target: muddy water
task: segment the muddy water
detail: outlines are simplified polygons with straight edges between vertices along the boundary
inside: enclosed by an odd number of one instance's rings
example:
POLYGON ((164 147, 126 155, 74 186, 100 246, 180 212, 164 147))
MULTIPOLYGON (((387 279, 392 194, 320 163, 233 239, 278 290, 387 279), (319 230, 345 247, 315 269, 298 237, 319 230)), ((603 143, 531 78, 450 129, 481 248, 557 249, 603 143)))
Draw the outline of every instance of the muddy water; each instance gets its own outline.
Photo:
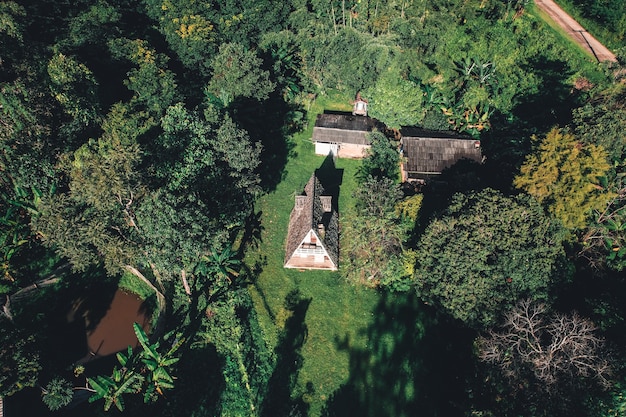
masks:
POLYGON ((147 333, 149 329, 149 316, 145 310, 143 301, 137 296, 118 289, 115 293, 109 308, 105 314, 94 329, 87 332, 87 339, 89 351, 89 355, 92 359, 96 357, 106 356, 126 349, 129 345, 136 348, 138 342, 132 326, 134 322, 138 322, 147 333))

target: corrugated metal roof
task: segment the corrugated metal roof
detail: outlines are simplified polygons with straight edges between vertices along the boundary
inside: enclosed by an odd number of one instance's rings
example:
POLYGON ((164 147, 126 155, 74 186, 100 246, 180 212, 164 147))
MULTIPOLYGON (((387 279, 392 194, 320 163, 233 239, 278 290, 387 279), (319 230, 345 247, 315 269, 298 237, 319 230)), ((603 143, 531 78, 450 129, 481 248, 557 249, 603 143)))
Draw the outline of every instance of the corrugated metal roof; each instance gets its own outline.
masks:
POLYGON ((367 137, 368 131, 356 131, 344 130, 336 128, 331 128, 315 127, 313 131, 313 142, 332 143, 346 143, 364 145, 371 145, 370 141, 367 137))
POLYGON ((383 130, 384 126, 375 119, 364 116, 353 115, 349 113, 342 113, 337 112, 331 113, 318 114, 313 131, 313 142, 336 143, 345 143, 365 145, 369 145, 370 141, 366 138, 367 134, 375 129, 383 130))

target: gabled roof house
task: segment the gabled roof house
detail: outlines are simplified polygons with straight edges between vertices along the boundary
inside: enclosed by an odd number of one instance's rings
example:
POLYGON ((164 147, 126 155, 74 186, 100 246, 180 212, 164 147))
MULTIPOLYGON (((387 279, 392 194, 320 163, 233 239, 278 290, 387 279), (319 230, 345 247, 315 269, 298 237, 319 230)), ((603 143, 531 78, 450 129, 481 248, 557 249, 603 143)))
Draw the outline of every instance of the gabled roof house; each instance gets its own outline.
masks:
POLYGON ((295 197, 295 206, 291 212, 286 247, 284 268, 338 270, 339 242, 339 229, 336 196, 328 195, 317 175, 313 174, 305 186, 303 194, 295 197))
POLYGON ((418 179, 424 179, 441 174, 443 170, 450 167, 462 159, 466 159, 481 163, 482 157, 480 142, 468 136, 458 134, 454 132, 432 131, 412 127, 401 129, 401 151, 404 158, 403 167, 403 182, 418 179))
POLYGON ((346 158, 361 158, 365 156, 365 150, 369 148, 371 144, 366 135, 375 129, 379 130, 383 130, 384 126, 375 119, 366 116, 354 115, 350 113, 334 112, 326 112, 317 116, 313 131, 313 135, 312 139, 315 145, 315 153, 319 155, 327 155, 331 152, 335 157, 346 158))

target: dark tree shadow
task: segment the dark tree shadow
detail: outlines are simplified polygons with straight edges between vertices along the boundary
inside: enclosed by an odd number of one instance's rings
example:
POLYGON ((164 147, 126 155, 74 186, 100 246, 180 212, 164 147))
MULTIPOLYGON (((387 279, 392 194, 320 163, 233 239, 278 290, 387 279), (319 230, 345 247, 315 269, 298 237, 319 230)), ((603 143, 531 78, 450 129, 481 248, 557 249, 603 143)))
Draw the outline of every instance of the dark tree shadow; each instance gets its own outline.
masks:
POLYGON ((333 197, 334 209, 338 211, 338 204, 340 189, 343 179, 344 169, 340 168, 336 168, 333 155, 329 153, 325 158, 320 167, 315 170, 315 174, 318 179, 325 190, 325 194, 333 197))
POLYGON ((419 238, 434 217, 441 215, 449 205, 450 200, 455 193, 464 193, 477 192, 488 186, 487 173, 484 165, 468 159, 462 159, 450 167, 445 169, 441 174, 428 180, 427 185, 421 190, 424 196, 417 221, 408 244, 413 245, 417 244, 419 238))
POLYGON ((526 156, 532 149, 531 137, 535 135, 542 136, 555 126, 563 126, 571 121, 572 110, 581 104, 581 96, 574 92, 566 81, 573 73, 565 61, 550 59, 540 55, 529 61, 524 68, 527 73, 536 75, 540 80, 538 91, 518 98, 518 103, 513 109, 510 115, 495 114, 491 121, 493 128, 481 135, 481 144, 487 157, 485 168, 489 182, 489 187, 503 191, 510 190, 512 186, 512 180, 518 171, 526 156))
POLYGON ((302 398, 302 394, 295 397, 291 396, 295 390, 298 374, 303 362, 301 351, 308 334, 308 329, 305 323, 306 314, 312 299, 303 297, 299 290, 294 289, 285 297, 285 307, 292 315, 287 319, 275 351, 277 358, 274 371, 269 381, 267 395, 263 404, 263 417, 306 416, 308 412, 308 405, 302 398))
POLYGON ((261 211, 256 212, 252 211, 247 217, 244 224, 243 234, 241 238, 239 252, 243 254, 248 247, 258 248, 260 243, 262 243, 262 233, 264 229, 262 222, 262 218, 263 212, 261 211))
POLYGON ((323 417, 340 416, 368 417, 451 416, 464 416, 466 392, 466 376, 471 373, 473 332, 436 316, 433 310, 422 304, 413 292, 407 293, 384 293, 374 315, 374 321, 366 331, 368 339, 367 348, 354 348, 348 337, 337 341, 339 348, 348 351, 350 356, 350 374, 348 382, 331 396, 322 413, 323 417))
POLYGON ((259 169, 262 187, 267 191, 274 190, 277 184, 283 179, 285 166, 289 157, 293 155, 294 144, 290 139, 290 135, 300 130, 305 119, 305 110, 299 106, 287 103, 275 94, 263 103, 253 99, 238 98, 230 106, 231 115, 238 125, 247 131, 254 142, 258 141, 262 143, 261 162, 259 169))

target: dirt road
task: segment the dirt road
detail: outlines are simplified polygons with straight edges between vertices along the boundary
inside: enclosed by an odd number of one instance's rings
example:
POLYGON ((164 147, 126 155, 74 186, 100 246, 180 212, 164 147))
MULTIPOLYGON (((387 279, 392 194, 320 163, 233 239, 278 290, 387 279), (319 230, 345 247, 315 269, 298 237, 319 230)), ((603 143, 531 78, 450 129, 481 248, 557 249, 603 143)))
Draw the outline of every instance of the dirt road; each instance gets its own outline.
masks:
POLYGON ((535 0, 535 4, 544 11, 558 24, 579 44, 594 55, 599 62, 606 61, 616 62, 616 56, 589 33, 576 21, 555 3, 551 0, 535 0))

